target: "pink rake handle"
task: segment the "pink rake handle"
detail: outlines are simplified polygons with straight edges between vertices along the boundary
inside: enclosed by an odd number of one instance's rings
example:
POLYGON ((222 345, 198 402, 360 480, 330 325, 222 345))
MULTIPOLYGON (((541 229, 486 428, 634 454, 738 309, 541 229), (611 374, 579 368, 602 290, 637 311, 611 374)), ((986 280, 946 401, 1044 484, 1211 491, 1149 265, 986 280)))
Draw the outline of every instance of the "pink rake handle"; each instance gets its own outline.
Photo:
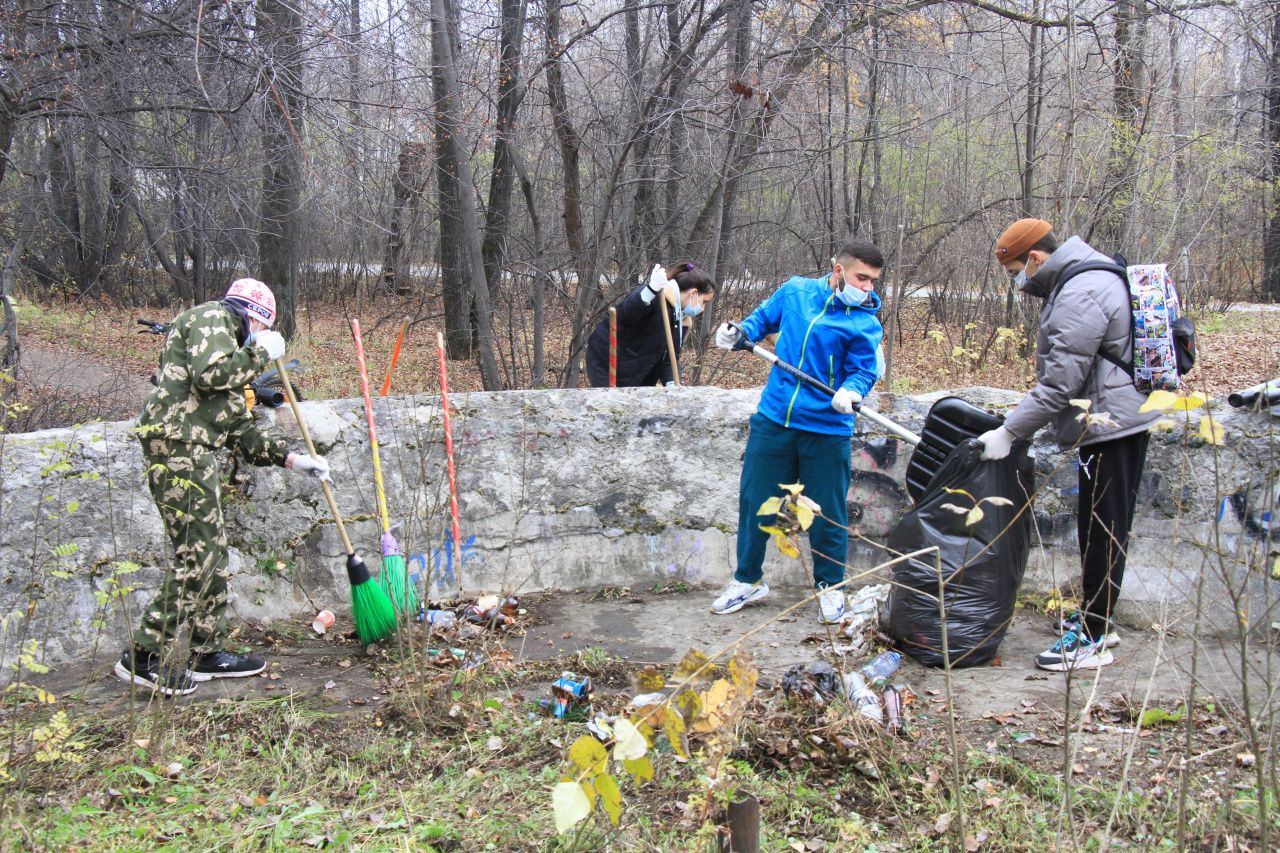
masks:
POLYGON ((437 336, 441 389, 441 396, 450 497, 450 502, 454 556, 456 563, 456 583, 460 590, 462 582, 462 557, 456 479, 454 449, 448 400, 448 387, 446 353, 443 334, 438 332, 437 336))

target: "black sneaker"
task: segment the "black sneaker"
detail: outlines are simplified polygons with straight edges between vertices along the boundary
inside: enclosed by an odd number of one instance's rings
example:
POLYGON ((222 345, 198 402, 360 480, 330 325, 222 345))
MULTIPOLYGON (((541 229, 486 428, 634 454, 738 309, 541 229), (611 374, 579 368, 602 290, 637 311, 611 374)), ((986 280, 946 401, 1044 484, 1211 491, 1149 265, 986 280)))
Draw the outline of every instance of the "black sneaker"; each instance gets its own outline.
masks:
POLYGON ((186 695, 195 691, 197 685, 190 672, 183 670, 177 670, 170 666, 162 666, 160 656, 150 652, 133 649, 126 649, 114 667, 114 674, 125 682, 146 687, 154 692, 168 697, 186 695))
POLYGON ((220 678, 239 678, 253 676, 263 671, 266 667, 266 663, 263 659, 250 656, 236 654, 223 650, 200 655, 193 655, 190 664, 191 675, 195 681, 202 682, 220 678))

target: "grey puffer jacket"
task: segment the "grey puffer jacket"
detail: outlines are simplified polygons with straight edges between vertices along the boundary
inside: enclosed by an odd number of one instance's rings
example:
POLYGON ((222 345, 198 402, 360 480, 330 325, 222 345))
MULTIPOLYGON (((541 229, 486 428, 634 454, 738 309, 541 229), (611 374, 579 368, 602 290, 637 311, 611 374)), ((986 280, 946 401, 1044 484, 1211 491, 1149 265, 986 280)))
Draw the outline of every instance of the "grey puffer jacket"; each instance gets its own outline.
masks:
POLYGON ((1147 396, 1135 389, 1131 375, 1099 354, 1107 351, 1126 361, 1131 359, 1131 311, 1127 288, 1109 271, 1089 271, 1072 278, 1055 294, 1059 280, 1071 266, 1084 261, 1112 261, 1075 235, 1054 251, 1046 262, 1022 287, 1023 292, 1046 300, 1041 310, 1036 360, 1038 383, 1006 418, 1004 426, 1019 439, 1030 439, 1039 428, 1054 421, 1057 440, 1062 447, 1092 444, 1143 432, 1159 417, 1159 413, 1138 413, 1147 396), (1118 426, 1088 426, 1080 419, 1081 410, 1068 402, 1082 397, 1091 401, 1090 414, 1108 413, 1118 426))

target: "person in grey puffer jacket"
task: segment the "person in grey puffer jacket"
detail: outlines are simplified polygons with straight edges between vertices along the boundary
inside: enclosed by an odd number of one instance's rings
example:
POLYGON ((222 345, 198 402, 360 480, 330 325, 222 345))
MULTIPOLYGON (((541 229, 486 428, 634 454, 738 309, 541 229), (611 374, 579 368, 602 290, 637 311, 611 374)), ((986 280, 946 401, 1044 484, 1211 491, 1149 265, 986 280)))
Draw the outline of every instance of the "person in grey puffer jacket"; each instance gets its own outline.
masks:
POLYGON ((1081 553, 1083 594, 1080 609, 1060 620, 1061 639, 1036 659, 1036 666, 1053 671, 1100 667, 1113 662, 1109 649, 1120 642, 1110 618, 1123 580, 1128 534, 1132 523, 1151 425, 1160 415, 1138 411, 1147 397, 1136 389, 1131 374, 1103 356, 1107 353, 1123 361, 1132 359, 1131 312, 1128 284, 1112 271, 1087 271, 1070 277, 1070 268, 1087 261, 1113 262, 1075 235, 1060 245, 1048 221, 1024 218, 1007 227, 996 243, 996 257, 1022 292, 1043 299, 1036 355, 1037 384, 1006 417, 1003 425, 980 436, 984 460, 1005 458, 1016 441, 1029 441, 1040 428, 1053 422, 1060 446, 1079 450, 1078 539, 1081 553), (1088 417, 1070 400, 1089 400, 1088 417))

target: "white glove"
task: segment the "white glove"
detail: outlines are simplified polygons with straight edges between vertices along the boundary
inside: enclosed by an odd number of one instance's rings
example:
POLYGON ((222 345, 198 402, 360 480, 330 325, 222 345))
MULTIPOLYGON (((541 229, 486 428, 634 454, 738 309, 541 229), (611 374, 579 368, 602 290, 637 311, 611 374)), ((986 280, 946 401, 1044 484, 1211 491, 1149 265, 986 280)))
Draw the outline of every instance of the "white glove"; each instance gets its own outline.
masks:
POLYGON ((283 358, 286 350, 284 337, 279 333, 269 329, 257 333, 255 337, 255 344, 265 350, 269 360, 275 360, 283 358))
POLYGON ((668 278, 665 270, 660 264, 655 264, 649 278, 648 287, 655 295, 661 293, 663 289, 667 287, 668 283, 668 278))
POLYGON ((715 343, 717 347, 728 349, 732 349, 738 341, 740 336, 738 332, 731 328, 728 323, 723 323, 718 328, 715 337, 715 343))
POLYGON ((305 454, 291 454, 290 470, 310 475, 324 481, 331 481, 330 474, 330 465, 323 456, 312 456, 305 454))
POLYGON ((844 414, 850 414, 854 411, 854 406, 862 402, 863 398, 861 394, 841 387, 833 396, 831 403, 833 409, 844 414))
POLYGON ((664 385, 665 385, 666 388, 670 388, 675 387, 675 383, 672 379, 672 381, 666 381, 664 385))
POLYGON ((1008 456, 1016 436, 1004 427, 1000 426, 979 436, 978 440, 984 448, 980 458, 984 460, 999 460, 1008 456))

